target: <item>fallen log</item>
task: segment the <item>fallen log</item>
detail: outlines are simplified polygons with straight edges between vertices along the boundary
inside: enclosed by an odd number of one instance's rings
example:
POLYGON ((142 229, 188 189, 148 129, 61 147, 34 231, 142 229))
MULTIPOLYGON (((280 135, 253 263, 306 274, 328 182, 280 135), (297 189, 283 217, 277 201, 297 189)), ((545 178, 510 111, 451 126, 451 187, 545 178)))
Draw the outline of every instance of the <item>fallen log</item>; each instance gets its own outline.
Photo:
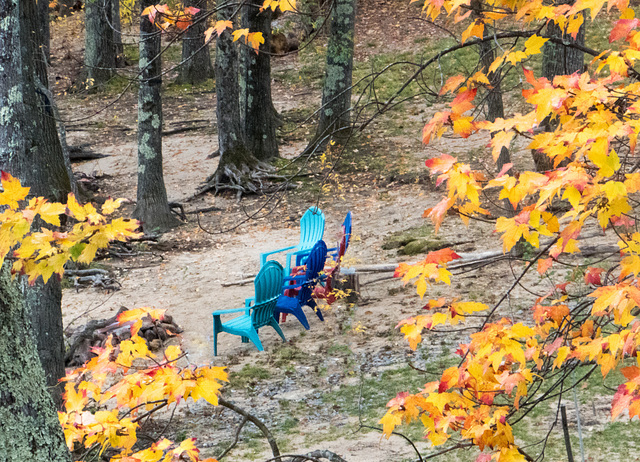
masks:
POLYGON ((87 269, 65 269, 64 275, 69 276, 88 276, 92 275, 101 274, 107 276, 109 275, 109 271, 104 269, 96 268, 91 268, 87 269))
MULTIPOLYGON (((472 253, 459 252, 458 254, 461 258, 452 262, 447 265, 448 270, 459 269, 477 265, 481 266, 505 259, 513 258, 510 254, 506 254, 501 251, 486 251, 488 252, 472 253)), ((400 262, 395 263, 369 264, 351 266, 341 269, 341 274, 355 274, 384 273, 395 272, 400 262)), ((607 253, 614 253, 620 250, 617 245, 596 245, 594 246, 585 246, 581 247, 580 256, 586 256, 607 253)), ((255 275, 250 276, 236 281, 224 282, 221 285, 225 287, 248 284, 254 281, 255 275)), ((419 262, 406 262, 411 266, 419 262)), ((379 280, 363 283, 366 285, 379 280)))

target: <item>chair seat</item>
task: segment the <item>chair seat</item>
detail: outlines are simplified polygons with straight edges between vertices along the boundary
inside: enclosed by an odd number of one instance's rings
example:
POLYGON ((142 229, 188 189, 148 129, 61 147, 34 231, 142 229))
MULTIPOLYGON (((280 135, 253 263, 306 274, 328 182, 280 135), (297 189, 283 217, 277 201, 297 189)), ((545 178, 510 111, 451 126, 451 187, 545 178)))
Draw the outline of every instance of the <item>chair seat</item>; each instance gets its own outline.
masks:
POLYGON ((290 297, 285 295, 281 295, 278 299, 276 306, 276 309, 286 308, 293 309, 299 306, 299 302, 297 298, 298 297, 290 297))
POLYGON ((274 309, 277 298, 281 292, 284 277, 282 265, 275 261, 268 261, 261 269, 254 281, 255 296, 245 300, 245 308, 228 310, 220 310, 213 312, 213 332, 214 356, 217 356, 217 338, 220 333, 224 332, 235 335, 241 336, 243 342, 251 341, 260 352, 264 350, 258 334, 258 329, 267 325, 273 327, 284 342, 284 335, 274 318, 274 309), (243 314, 224 322, 220 319, 222 315, 228 314, 241 311, 243 314), (250 304, 251 300, 255 303, 250 304))
POLYGON ((225 322, 224 321, 222 325, 225 330, 232 330, 243 331, 251 328, 252 325, 251 316, 242 315, 225 322))

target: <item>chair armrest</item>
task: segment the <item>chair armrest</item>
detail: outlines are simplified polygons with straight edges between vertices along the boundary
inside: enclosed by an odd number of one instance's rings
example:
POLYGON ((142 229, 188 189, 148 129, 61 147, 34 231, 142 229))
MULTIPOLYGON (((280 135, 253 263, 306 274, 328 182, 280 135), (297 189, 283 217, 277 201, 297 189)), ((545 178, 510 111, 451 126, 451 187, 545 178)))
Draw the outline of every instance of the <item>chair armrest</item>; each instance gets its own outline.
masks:
POLYGON ((260 254, 260 264, 261 268, 266 262, 268 256, 278 253, 294 249, 297 247, 296 245, 288 247, 279 249, 272 251, 267 252, 260 254))
MULTIPOLYGON (((304 281, 307 275, 303 274, 299 274, 301 275, 291 276, 287 276, 283 278, 283 282, 285 283, 289 282, 293 281, 295 282, 300 281, 304 281)), ((287 285, 285 284, 284 287, 291 288, 294 286, 287 285)))
POLYGON ((302 261, 304 260, 298 260, 298 257, 302 257, 307 256, 309 255, 312 249, 306 249, 304 250, 299 250, 292 252, 287 253, 286 258, 286 268, 291 268, 292 258, 294 255, 296 258, 294 261, 296 266, 304 262, 302 261))
POLYGON ((249 308, 252 304, 254 301, 255 303, 255 297, 245 298, 245 308, 249 308))
POLYGON ((225 310, 220 310, 212 312, 213 317, 214 316, 218 316, 224 314, 228 314, 240 312, 244 312, 248 313, 249 311, 250 310, 246 307, 242 307, 244 308, 229 309, 225 310))

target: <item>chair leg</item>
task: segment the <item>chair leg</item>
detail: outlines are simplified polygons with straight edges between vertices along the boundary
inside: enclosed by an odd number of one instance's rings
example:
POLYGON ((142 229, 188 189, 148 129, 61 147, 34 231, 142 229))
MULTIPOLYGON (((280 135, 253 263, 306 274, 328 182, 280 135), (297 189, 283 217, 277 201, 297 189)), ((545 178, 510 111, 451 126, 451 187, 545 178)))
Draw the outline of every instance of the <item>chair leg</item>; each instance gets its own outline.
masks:
POLYGON ((324 320, 321 310, 317 305, 317 304, 313 298, 309 300, 308 306, 309 306, 313 309, 315 313, 321 321, 325 321, 324 320))
POLYGON ((214 320, 213 331, 214 356, 217 356, 217 338, 218 334, 221 330, 221 324, 220 317, 214 315, 213 320, 214 320))
POLYGON ((255 331, 248 332, 249 336, 248 339, 252 341, 259 351, 264 351, 264 349, 256 331, 254 330, 255 331))
POLYGON ((302 310, 302 308, 299 308, 292 313, 300 322, 306 330, 309 330, 310 328, 308 321, 306 317, 306 316, 302 310))
POLYGON ((278 323, 274 318, 270 323, 270 325, 274 328, 281 338, 282 338, 283 342, 286 342, 286 340, 282 330, 281 329, 278 323))

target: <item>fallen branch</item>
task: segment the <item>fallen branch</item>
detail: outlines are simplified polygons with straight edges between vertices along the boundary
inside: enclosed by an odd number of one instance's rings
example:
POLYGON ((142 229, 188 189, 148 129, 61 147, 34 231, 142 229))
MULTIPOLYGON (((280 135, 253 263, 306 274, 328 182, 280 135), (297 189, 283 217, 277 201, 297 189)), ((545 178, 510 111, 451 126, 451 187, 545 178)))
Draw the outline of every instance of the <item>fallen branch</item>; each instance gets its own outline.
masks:
POLYGON ((185 214, 193 214, 204 213, 214 211, 222 211, 223 209, 213 206, 209 206, 211 207, 207 207, 190 211, 186 211, 185 214))
POLYGON ((327 450, 316 450, 311 452, 304 455, 298 456, 292 458, 292 462, 303 462, 306 460, 314 460, 325 459, 331 462, 347 462, 346 460, 331 451, 327 450))
POLYGON ((184 127, 168 130, 166 130, 162 132, 162 136, 169 136, 178 134, 190 131, 194 131, 208 128, 212 127, 208 124, 206 125, 200 125, 188 127, 184 127))
POLYGON ((65 269, 64 276, 89 276, 93 275, 100 274, 107 276, 109 275, 109 271, 104 269, 96 268, 91 268, 87 269, 65 269))
POLYGON ((280 452, 276 441, 273 435, 264 423, 256 417, 238 406, 223 398, 219 397, 218 401, 220 405, 225 407, 241 415, 258 427, 259 430, 263 433, 269 444, 274 458, 280 458, 280 452))
POLYGON ((248 419, 245 415, 242 421, 237 428, 234 440, 224 451, 221 455, 217 457, 217 461, 221 459, 225 456, 237 445, 241 431, 248 420, 248 419))

